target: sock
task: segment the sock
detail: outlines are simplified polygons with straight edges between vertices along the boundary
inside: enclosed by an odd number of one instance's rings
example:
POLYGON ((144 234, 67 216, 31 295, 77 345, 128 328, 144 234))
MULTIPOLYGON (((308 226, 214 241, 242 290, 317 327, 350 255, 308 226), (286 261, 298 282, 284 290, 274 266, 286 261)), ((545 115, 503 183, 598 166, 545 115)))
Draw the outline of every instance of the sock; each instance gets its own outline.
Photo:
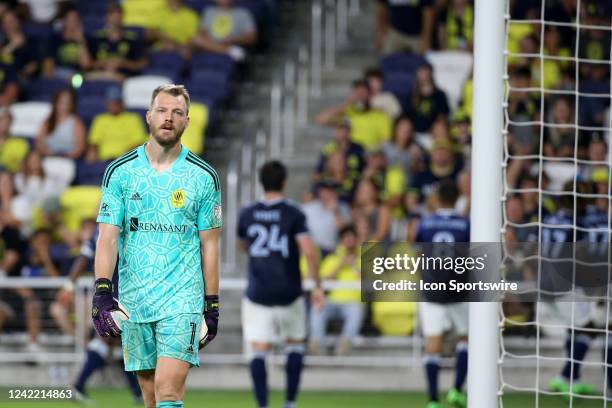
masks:
POLYGON ((267 353, 263 352, 255 352, 250 364, 250 370, 256 399, 259 407, 267 407, 268 399, 266 364, 266 359, 267 353))
POLYGON ((580 377, 580 372, 581 364, 586 355, 590 345, 590 338, 584 334, 574 335, 573 350, 573 356, 570 357, 571 353, 571 337, 568 337, 565 344, 566 352, 569 359, 566 363, 561 373, 561 374, 565 380, 570 381, 573 375, 573 380, 578 380, 580 377), (573 365, 573 374, 572 372, 572 364, 573 365))
POLYGON ((165 401, 157 402, 156 407, 157 408, 182 408, 184 407, 182 399, 177 401, 165 401))
POLYGON ((291 406, 295 402, 299 386, 301 374, 303 366, 304 345, 301 344, 297 345, 290 345, 286 347, 287 358, 286 365, 286 374, 287 378, 286 389, 286 396, 287 406, 291 406))
POLYGON ((80 392, 84 393, 86 383, 94 372, 105 365, 105 360, 108 355, 109 350, 108 345, 99 339, 93 339, 88 345, 86 360, 75 383, 75 388, 80 392))
POLYGON ((424 360, 425 371, 428 385, 428 393, 430 401, 438 401, 438 373, 440 365, 440 358, 438 354, 426 354, 424 360))
POLYGON ((123 359, 122 359, 120 360, 119 360, 129 386, 132 393, 135 398, 139 398, 142 396, 142 392, 138 383, 137 377, 134 372, 129 371, 125 371, 125 364, 123 359))
POLYGON ((467 374, 468 366, 468 347, 467 342, 459 342, 456 347, 456 371, 455 388, 460 391, 461 391, 465 382, 467 374))

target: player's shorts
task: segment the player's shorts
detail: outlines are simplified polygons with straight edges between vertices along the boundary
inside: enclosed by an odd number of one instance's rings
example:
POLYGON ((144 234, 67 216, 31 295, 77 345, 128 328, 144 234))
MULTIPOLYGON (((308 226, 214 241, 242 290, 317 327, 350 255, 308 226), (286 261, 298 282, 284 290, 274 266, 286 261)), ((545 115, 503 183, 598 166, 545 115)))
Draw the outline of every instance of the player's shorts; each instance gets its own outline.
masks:
POLYGON ((202 314, 179 314, 155 322, 143 323, 138 323, 127 321, 122 322, 122 344, 125 367, 125 371, 137 371, 155 369, 158 357, 168 357, 184 361, 193 366, 199 366, 199 356, 198 351, 200 330, 202 319, 202 314))
POLYGON ((442 335, 446 331, 452 329, 457 336, 467 336, 469 327, 468 328, 469 305, 467 302, 448 303, 421 302, 419 305, 420 326, 425 337, 438 336, 442 335))
POLYGON ((304 297, 300 296, 291 304, 284 306, 266 306, 253 302, 246 297, 243 298, 242 305, 242 324, 245 341, 249 343, 255 342, 260 343, 274 343, 279 341, 294 340, 303 340, 306 336, 306 318, 304 297))

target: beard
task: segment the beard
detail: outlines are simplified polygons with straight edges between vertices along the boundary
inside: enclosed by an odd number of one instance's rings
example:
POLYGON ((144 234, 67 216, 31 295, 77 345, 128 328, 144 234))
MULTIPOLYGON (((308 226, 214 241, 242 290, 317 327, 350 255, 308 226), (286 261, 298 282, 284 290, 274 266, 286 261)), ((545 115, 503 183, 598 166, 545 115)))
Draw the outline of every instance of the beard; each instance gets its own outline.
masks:
POLYGON ((152 132, 152 136, 159 145, 165 147, 172 147, 179 143, 182 135, 185 129, 179 129, 175 127, 168 132, 161 127, 152 132))

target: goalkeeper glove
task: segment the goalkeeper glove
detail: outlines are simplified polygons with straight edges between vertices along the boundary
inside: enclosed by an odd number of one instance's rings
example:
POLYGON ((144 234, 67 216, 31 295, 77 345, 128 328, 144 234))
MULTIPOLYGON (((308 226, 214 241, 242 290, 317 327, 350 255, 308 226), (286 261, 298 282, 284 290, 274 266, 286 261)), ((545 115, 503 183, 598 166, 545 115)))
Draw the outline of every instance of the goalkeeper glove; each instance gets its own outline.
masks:
POLYGON ((92 303, 92 318, 95 329, 99 336, 104 337, 120 337, 121 331, 112 317, 111 312, 119 309, 117 300, 113 298, 112 287, 112 282, 104 278, 95 280, 95 292, 92 303))
POLYGON ((205 308, 202 326, 202 334, 199 343, 199 349, 201 349, 213 341, 217 334, 219 317, 219 295, 205 295, 205 308))

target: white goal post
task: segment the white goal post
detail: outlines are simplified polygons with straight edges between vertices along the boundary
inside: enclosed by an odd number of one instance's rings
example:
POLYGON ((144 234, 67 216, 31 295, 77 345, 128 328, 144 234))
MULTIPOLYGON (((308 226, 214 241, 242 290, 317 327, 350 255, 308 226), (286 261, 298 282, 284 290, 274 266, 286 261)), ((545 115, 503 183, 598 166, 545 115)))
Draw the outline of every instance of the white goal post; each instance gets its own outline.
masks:
MULTIPOLYGON (((475 0, 473 100, 472 166, 471 234, 471 242, 497 242, 501 240, 502 149, 503 109, 503 89, 505 26, 504 14, 506 9, 506 0, 475 0)), ((470 303, 468 383, 468 407, 473 408, 498 408, 499 305, 493 302, 488 303, 470 303)))

